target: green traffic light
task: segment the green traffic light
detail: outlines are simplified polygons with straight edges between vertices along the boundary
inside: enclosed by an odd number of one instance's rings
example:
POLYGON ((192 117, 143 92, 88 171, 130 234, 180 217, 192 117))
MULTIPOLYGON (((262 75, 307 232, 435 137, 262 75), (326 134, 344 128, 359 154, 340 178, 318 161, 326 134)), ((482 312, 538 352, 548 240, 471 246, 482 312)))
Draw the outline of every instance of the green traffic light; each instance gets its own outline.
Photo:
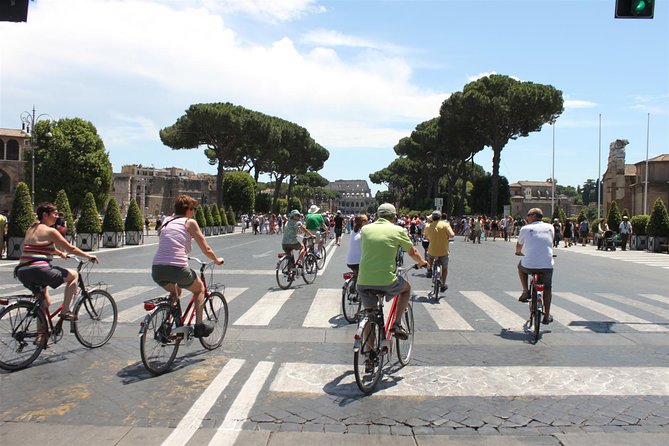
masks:
POLYGON ((643 11, 646 7, 646 2, 643 0, 637 0, 633 2, 633 12, 638 15, 639 14, 643 12, 643 11))

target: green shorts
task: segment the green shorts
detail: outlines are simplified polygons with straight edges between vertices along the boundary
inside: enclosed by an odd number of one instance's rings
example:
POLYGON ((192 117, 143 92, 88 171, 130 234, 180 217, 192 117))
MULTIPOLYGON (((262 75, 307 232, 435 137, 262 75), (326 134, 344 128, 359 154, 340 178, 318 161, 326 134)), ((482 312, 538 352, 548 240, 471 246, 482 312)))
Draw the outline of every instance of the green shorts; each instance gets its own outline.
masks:
POLYGON ((193 284, 197 277, 195 271, 188 267, 181 267, 170 265, 152 265, 152 279, 161 286, 164 286, 175 282, 180 288, 188 288, 193 284))

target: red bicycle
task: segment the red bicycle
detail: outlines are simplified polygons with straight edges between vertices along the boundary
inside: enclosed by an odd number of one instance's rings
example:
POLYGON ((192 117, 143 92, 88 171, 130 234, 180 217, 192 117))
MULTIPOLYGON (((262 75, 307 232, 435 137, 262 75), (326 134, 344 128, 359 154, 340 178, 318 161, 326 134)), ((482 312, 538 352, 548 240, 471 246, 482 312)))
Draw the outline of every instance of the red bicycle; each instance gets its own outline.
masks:
MULTIPOLYGON (((148 371, 154 375, 159 375, 167 371, 175 360, 178 349, 183 340, 189 346, 194 337, 193 320, 195 313, 195 301, 192 295, 185 312, 182 313, 180 302, 178 297, 172 301, 168 295, 144 301, 144 309, 152 313, 146 315, 140 326, 140 352, 143 364, 148 371)), ((199 338, 203 347, 209 350, 217 349, 222 343, 227 330, 228 320, 228 307, 223 292, 217 290, 224 285, 214 284, 208 287, 205 275, 205 270, 210 269, 209 277, 213 280, 213 268, 216 264, 212 262, 204 263, 200 259, 188 257, 200 264, 200 277, 205 288, 205 294, 203 308, 203 321, 213 323, 215 328, 209 336, 199 338)))
MULTIPOLYGON (((363 310, 362 317, 359 323, 354 339, 354 370, 356 382, 359 388, 363 393, 368 394, 372 392, 379 382, 383 373, 383 366, 390 360, 393 344, 393 335, 392 328, 395 324, 397 316, 397 295, 393 298, 387 320, 383 312, 383 303, 385 299, 385 294, 382 290, 376 293, 379 303, 376 308, 363 310)), ((408 337, 404 340, 395 337, 395 343, 397 350, 397 357, 401 365, 407 365, 411 358, 414 334, 414 319, 411 299, 406 311, 401 320, 402 327, 407 331, 408 337)), ((418 269, 418 265, 412 265, 405 268, 398 268, 397 272, 405 278, 409 269, 418 269)))
MULTIPOLYGON (((43 308, 44 294, 42 287, 30 288, 32 294, 8 296, 0 298, 0 305, 9 305, 0 312, 0 368, 11 371, 19 370, 29 366, 50 343, 58 343, 62 338, 65 331, 63 327, 64 319, 60 318, 54 325, 53 320, 63 309, 62 303, 52 314, 47 308, 43 308)), ((67 257, 77 261, 78 283, 78 295, 74 299, 74 312, 78 319, 70 322, 70 330, 81 344, 89 348, 96 348, 104 345, 112 338, 117 322, 117 306, 112 296, 105 289, 98 289, 106 285, 100 282, 93 285, 94 290, 85 285, 93 263, 85 261, 73 255, 67 257)))

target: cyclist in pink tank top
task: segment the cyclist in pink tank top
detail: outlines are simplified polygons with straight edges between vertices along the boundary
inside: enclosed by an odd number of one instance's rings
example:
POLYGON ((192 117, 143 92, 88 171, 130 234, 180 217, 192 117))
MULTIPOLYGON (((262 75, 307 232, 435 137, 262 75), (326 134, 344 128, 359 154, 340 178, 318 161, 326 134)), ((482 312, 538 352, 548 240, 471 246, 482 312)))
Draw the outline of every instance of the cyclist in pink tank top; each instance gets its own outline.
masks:
POLYGON ((181 293, 181 287, 193 292, 195 303, 196 321, 194 333, 195 337, 207 337, 213 330, 213 326, 203 323, 204 286, 195 271, 188 266, 188 255, 192 248, 192 240, 194 239, 204 254, 218 265, 224 264, 224 259, 216 255, 205 239, 196 221, 193 217, 198 204, 197 200, 187 195, 181 195, 176 198, 174 205, 174 215, 164 221, 159 231, 159 246, 153 260, 152 273, 153 280, 169 292, 172 299, 178 299, 181 293))

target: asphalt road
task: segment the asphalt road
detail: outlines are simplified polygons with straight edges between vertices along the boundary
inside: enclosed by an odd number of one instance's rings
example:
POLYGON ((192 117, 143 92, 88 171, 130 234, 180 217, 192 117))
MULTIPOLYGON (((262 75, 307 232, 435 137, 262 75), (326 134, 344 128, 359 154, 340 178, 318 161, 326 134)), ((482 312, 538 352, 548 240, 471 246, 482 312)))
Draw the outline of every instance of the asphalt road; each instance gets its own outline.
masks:
MULTIPOLYGON (((101 349, 87 350, 69 333, 57 344, 51 346, 27 369, 12 373, 0 372, 0 434, 4 444, 99 444, 279 444, 338 443, 343 438, 380 439, 392 434, 398 444, 426 444, 446 438, 468 438, 495 443, 569 444, 592 443, 588 435, 607 435, 609 445, 635 434, 633 444, 667 444, 669 431, 669 255, 619 251, 603 253, 591 247, 558 248, 554 279, 554 323, 544 327, 541 341, 533 346, 524 328, 528 305, 516 302, 519 291, 514 244, 501 240, 472 244, 459 237, 451 246, 447 295, 437 303, 428 296, 429 282, 422 271, 410 272, 417 329, 413 362, 404 369, 393 363, 375 395, 365 397, 358 391, 352 372, 352 337, 355 330, 340 314, 341 289, 348 238, 338 248, 330 243, 328 262, 314 284, 306 285, 299 279, 289 291, 278 290, 274 275, 281 236, 236 233, 208 238, 211 245, 227 262, 215 271, 214 281, 225 285, 231 320, 222 348, 207 352, 196 342, 181 348, 171 372, 154 378, 143 367, 139 353, 138 327, 144 313, 142 301, 162 294, 150 278, 151 259, 155 251, 155 237, 148 237, 146 245, 98 251, 101 262, 91 273, 91 282, 104 281, 119 303, 119 325, 112 340, 101 349)), ((22 291, 11 273, 14 262, 0 261, 0 296, 22 291)))

